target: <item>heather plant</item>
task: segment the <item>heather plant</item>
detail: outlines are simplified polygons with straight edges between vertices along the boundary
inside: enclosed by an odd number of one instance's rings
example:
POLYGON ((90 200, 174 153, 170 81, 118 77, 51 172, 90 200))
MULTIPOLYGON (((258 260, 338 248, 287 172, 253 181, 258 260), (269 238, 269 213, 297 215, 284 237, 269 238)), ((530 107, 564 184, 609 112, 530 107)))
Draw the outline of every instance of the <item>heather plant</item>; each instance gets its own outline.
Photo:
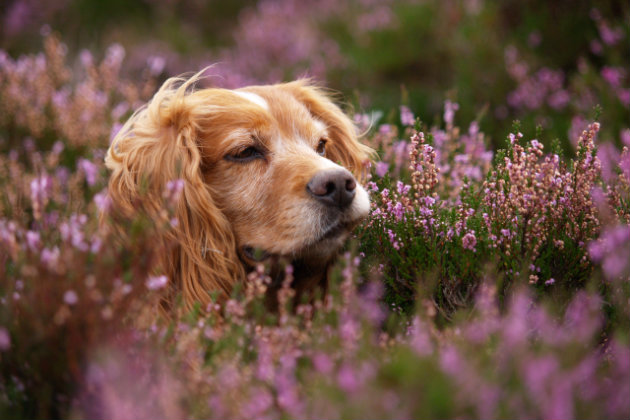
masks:
MULTIPOLYGON (((596 152, 595 138, 599 130, 599 123, 593 123, 579 136, 576 157, 566 162, 555 152, 545 154, 542 141, 534 139, 524 144, 522 132, 509 133, 507 149, 499 151, 491 168, 492 153, 485 148, 482 135, 473 121, 467 135, 461 135, 453 123, 453 113, 457 105, 447 101, 445 108, 446 129, 432 128, 428 136, 422 131, 414 131, 403 149, 408 150, 407 172, 395 181, 381 167, 400 167, 398 162, 377 162, 375 178, 368 185, 373 197, 372 217, 360 235, 361 249, 384 276, 387 285, 386 300, 407 310, 413 309, 418 288, 431 295, 446 312, 469 303, 487 265, 495 266, 501 292, 524 280, 541 292, 583 288, 590 277, 592 266, 588 254, 588 244, 599 235, 601 225, 597 208, 590 192, 601 185, 601 165, 596 152), (433 279, 426 282, 427 272, 433 279)), ((625 199, 615 197, 628 194, 613 192, 626 186, 622 169, 618 182, 611 184, 608 210, 617 215, 624 212, 625 199)), ((619 166, 624 167, 626 157, 622 157, 619 166)))

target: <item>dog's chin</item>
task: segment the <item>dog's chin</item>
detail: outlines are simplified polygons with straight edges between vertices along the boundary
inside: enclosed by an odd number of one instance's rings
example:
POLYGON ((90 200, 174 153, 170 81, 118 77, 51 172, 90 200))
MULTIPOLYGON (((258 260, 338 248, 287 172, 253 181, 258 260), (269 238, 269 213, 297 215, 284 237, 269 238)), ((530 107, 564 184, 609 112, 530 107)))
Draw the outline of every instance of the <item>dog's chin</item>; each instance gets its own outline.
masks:
POLYGON ((352 230, 356 225, 356 223, 340 222, 336 222, 323 231, 316 239, 304 245, 295 252, 294 256, 301 259, 309 259, 315 261, 327 261, 335 255, 344 244, 350 235, 352 230))
POLYGON ((243 259, 251 265, 264 262, 273 257, 285 258, 289 260, 302 260, 310 261, 315 264, 321 264, 329 261, 338 252, 350 235, 353 229, 359 222, 339 222, 332 223, 325 229, 316 238, 296 246, 293 250, 283 253, 274 253, 259 247, 243 246, 239 249, 243 259))

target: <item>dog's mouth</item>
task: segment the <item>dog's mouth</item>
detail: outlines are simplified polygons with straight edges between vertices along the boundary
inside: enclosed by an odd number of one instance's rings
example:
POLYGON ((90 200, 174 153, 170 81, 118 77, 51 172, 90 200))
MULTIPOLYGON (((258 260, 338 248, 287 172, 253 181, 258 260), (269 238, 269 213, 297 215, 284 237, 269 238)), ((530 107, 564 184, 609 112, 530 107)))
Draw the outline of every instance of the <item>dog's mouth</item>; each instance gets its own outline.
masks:
POLYGON ((351 227, 349 223, 346 223, 339 221, 330 225, 316 241, 314 241, 314 244, 330 239, 335 238, 351 230, 351 227))

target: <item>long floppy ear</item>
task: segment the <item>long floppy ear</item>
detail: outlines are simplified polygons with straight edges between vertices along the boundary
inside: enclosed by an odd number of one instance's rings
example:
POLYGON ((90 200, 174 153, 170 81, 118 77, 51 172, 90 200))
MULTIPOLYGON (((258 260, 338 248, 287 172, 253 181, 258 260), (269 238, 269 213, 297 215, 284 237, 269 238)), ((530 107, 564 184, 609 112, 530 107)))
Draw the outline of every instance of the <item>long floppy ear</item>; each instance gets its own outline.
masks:
POLYGON ((372 161, 375 152, 369 147, 360 143, 357 138, 356 128, 352 122, 340 108, 333 103, 330 96, 321 88, 314 86, 308 78, 285 84, 299 101, 303 103, 314 117, 324 122, 327 126, 331 142, 326 147, 328 157, 335 162, 339 162, 351 172, 361 183, 366 178, 368 167, 368 163, 372 161))
POLYGON ((236 253, 235 240, 229 223, 213 202, 211 189, 203 181, 200 167, 202 162, 198 144, 199 120, 204 118, 203 112, 209 109, 194 100, 191 94, 193 84, 200 79, 200 72, 190 79, 174 78, 168 79, 149 103, 134 114, 115 137, 105 159, 107 167, 112 170, 108 191, 114 213, 131 218, 141 210, 159 221, 167 207, 165 192, 169 181, 179 180, 183 186, 179 200, 175 204, 176 226, 158 239, 174 245, 162 252, 159 262, 170 282, 181 288, 186 306, 189 310, 198 301, 203 307, 211 301, 211 292, 216 291, 223 292, 222 297, 229 295, 233 284, 243 278, 244 274, 236 253))

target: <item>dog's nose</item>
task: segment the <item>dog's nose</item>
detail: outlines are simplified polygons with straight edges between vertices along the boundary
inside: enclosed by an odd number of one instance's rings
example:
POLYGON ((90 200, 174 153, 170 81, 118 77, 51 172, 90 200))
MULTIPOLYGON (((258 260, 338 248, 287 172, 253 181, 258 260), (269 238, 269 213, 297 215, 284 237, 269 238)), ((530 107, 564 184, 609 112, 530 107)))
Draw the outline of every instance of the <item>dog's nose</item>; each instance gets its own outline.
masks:
POLYGON ((322 203, 331 206, 338 207, 342 209, 348 207, 354 198, 356 186, 356 182, 351 173, 344 169, 334 170, 321 171, 315 174, 311 180, 307 183, 307 191, 316 199, 322 203))

